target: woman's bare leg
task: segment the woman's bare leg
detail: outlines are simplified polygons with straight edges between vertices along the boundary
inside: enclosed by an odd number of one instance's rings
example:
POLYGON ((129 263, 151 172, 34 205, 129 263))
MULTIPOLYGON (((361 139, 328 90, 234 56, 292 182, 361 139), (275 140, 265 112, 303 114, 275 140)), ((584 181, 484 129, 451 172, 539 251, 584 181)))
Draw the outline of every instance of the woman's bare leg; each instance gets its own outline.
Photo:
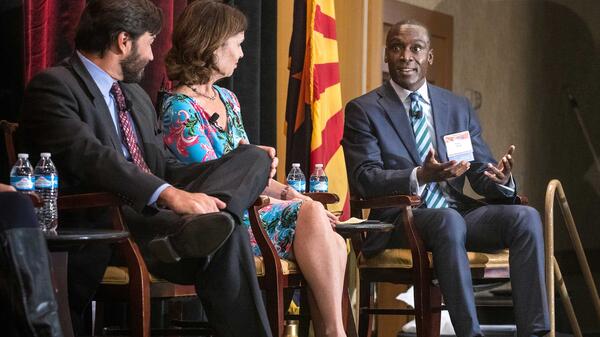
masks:
POLYGON ((342 295, 346 261, 346 250, 345 241, 336 233, 332 229, 323 207, 320 203, 313 201, 305 201, 300 209, 296 226, 296 232, 293 245, 294 256, 314 296, 317 310, 312 310, 315 332, 318 337, 332 336, 341 337, 345 336, 342 317, 342 295))

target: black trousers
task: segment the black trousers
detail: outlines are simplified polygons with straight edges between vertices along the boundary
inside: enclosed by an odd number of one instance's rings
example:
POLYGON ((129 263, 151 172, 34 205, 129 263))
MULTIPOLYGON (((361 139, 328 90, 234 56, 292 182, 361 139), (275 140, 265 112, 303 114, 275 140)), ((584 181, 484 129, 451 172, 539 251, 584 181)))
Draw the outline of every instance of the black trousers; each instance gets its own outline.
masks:
POLYGON ((185 173, 185 177, 193 176, 192 180, 187 182, 179 180, 177 184, 184 184, 187 191, 205 193, 223 200, 227 205, 226 211, 232 214, 236 220, 237 226, 229 239, 214 255, 204 259, 190 259, 175 263, 161 263, 147 250, 147 243, 156 235, 176 231, 181 223, 181 217, 168 210, 163 210, 152 216, 144 216, 128 208, 123 209, 126 221, 140 247, 149 269, 152 273, 175 283, 195 285, 209 320, 220 336, 271 336, 270 330, 256 275, 254 261, 247 230, 241 223, 243 213, 256 199, 264 189, 267 183, 271 160, 265 151, 250 145, 243 145, 218 160, 207 162, 202 171, 192 175, 185 173))

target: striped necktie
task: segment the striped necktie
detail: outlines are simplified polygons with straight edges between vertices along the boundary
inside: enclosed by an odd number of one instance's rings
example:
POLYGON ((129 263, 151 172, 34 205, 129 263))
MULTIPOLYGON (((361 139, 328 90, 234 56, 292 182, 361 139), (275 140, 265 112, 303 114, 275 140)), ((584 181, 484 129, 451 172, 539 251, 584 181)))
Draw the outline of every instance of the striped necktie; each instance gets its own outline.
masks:
POLYGON ((132 161, 143 171, 147 173, 151 173, 142 155, 142 153, 130 119, 130 115, 127 106, 122 90, 118 82, 114 82, 110 90, 117 103, 119 124, 123 140, 131 156, 132 161))
MULTIPOLYGON (((423 163, 432 145, 431 138, 427 124, 427 118, 423 116, 423 108, 420 102, 421 97, 417 92, 413 92, 409 95, 410 101, 411 99, 410 110, 411 122, 420 159, 423 163)), ((427 208, 448 208, 448 203, 443 195, 440 186, 437 182, 432 182, 427 184, 426 189, 422 196, 423 199, 427 208)))

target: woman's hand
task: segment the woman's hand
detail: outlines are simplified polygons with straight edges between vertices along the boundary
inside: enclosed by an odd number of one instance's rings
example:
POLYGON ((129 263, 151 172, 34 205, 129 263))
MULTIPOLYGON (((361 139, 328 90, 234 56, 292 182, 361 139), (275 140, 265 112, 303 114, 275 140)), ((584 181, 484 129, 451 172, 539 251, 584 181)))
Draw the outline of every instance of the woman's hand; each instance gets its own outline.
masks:
POLYGON ((336 225, 340 222, 339 219, 339 217, 330 212, 331 211, 325 210, 327 216, 332 227, 333 228, 335 229, 336 225))
MULTIPOLYGON (((270 184, 272 178, 276 175, 276 171, 278 164, 278 159, 276 156, 276 152, 275 148, 267 146, 259 145, 255 145, 259 148, 263 150, 268 153, 269 156, 272 160, 271 166, 271 170, 269 176, 270 179, 268 184, 270 184)), ((245 144, 249 144, 249 142, 245 139, 241 139, 238 144, 240 145, 245 144)))
POLYGON ((287 193, 286 200, 290 200, 295 199, 304 200, 308 201, 313 199, 310 197, 300 193, 291 187, 289 187, 287 193))

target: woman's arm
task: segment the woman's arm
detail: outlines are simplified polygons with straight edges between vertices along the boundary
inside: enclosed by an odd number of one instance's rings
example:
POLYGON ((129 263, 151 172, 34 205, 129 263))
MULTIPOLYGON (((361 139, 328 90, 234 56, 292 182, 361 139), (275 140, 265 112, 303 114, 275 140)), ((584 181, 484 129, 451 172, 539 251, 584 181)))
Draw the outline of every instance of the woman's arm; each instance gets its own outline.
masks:
POLYGON ((306 200, 312 200, 311 198, 302 194, 298 192, 288 185, 285 185, 273 179, 270 179, 269 183, 262 193, 274 199, 285 200, 299 199, 306 200))

